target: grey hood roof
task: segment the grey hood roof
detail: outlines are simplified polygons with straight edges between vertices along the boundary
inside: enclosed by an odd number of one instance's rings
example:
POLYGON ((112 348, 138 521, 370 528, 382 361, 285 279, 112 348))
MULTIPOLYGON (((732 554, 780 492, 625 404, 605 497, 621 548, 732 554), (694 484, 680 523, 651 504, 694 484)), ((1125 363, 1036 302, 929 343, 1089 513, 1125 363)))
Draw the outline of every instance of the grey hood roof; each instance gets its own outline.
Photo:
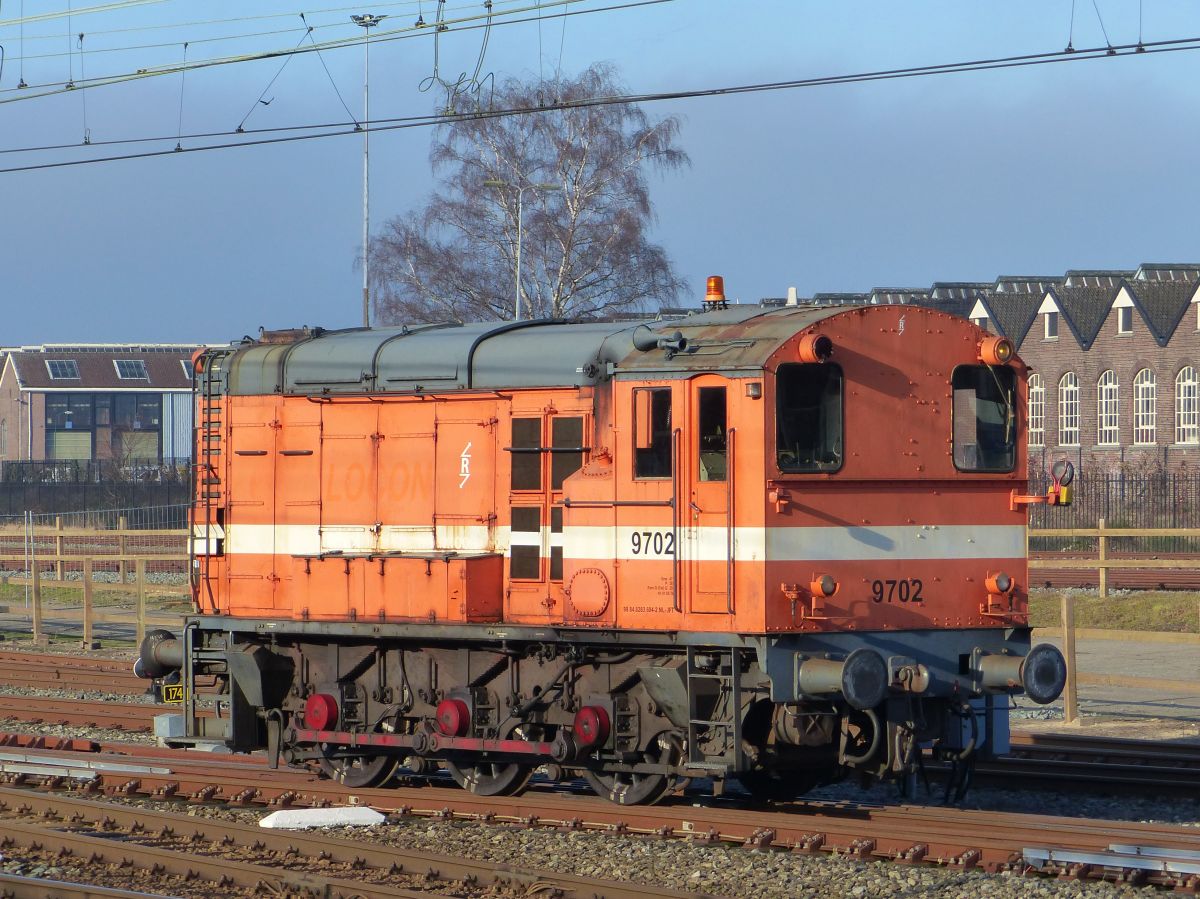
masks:
POLYGON ((224 366, 230 393, 248 395, 277 393, 298 394, 412 393, 547 386, 585 386, 624 372, 735 370, 760 370, 778 346, 811 323, 852 311, 848 308, 803 306, 772 308, 746 305, 674 319, 633 322, 586 322, 538 321, 450 324, 327 332, 317 329, 287 344, 251 342, 238 346, 224 366), (678 333, 688 341, 683 352, 653 345, 660 339, 669 341, 678 333))

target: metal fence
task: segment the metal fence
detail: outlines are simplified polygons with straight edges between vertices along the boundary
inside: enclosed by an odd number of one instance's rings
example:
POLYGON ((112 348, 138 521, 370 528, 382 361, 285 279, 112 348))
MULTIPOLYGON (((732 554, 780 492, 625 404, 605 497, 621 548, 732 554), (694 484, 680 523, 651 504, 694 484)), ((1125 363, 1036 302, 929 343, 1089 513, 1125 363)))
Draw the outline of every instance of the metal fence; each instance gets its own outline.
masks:
POLYGON ((187 528, 189 506, 186 502, 171 505, 102 509, 56 513, 29 513, 25 515, 0 515, 0 528, 25 525, 38 528, 59 526, 74 529, 99 529, 112 530, 119 529, 142 530, 182 530, 187 528))
MULTIPOLYGON (((1108 528, 1171 529, 1200 528, 1200 475, 1158 473, 1149 475, 1077 476, 1073 488, 1073 500, 1070 506, 1030 506, 1030 528, 1032 532, 1042 529, 1095 528, 1102 519, 1108 528)), ((1155 536, 1112 538, 1113 550, 1139 552, 1193 552, 1200 549, 1200 541, 1194 538, 1155 536)), ((1033 549, 1069 549, 1061 538, 1039 538, 1033 549)), ((1030 481, 1030 493, 1044 493, 1050 484, 1044 475, 1030 481)))
POLYGON ((0 463, 0 518, 20 517, 25 513, 52 515, 67 510, 105 509, 186 505, 190 497, 190 461, 186 459, 168 459, 161 461, 111 460, 60 460, 8 462, 0 463))

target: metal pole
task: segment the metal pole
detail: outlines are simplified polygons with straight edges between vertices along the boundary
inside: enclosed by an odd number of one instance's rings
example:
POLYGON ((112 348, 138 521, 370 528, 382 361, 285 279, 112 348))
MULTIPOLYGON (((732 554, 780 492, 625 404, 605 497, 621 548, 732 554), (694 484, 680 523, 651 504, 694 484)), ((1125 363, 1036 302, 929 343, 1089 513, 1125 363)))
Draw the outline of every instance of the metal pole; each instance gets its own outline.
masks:
POLYGON ((352 22, 364 28, 364 113, 362 127, 364 136, 363 151, 363 218, 362 241, 362 267, 363 271, 362 296, 363 327, 370 327, 369 252, 369 93, 369 28, 379 24, 387 16, 368 14, 351 15, 352 22))
POLYGON ((364 135, 363 152, 363 217, 362 240, 362 260, 363 276, 362 285, 363 327, 370 327, 369 260, 368 246, 369 236, 369 33, 370 21, 364 21, 364 107, 363 131, 364 135))
POLYGON ((521 321, 521 259, 523 212, 523 194, 526 188, 521 186, 518 190, 518 204, 517 227, 515 261, 515 308, 514 321, 521 321))

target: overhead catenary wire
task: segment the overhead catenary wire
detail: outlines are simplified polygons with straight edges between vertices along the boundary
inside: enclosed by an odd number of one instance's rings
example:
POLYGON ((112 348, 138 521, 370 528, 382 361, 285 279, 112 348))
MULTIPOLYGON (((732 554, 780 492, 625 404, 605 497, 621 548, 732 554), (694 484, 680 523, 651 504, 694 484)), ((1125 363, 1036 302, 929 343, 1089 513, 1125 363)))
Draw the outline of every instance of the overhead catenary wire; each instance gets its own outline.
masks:
POLYGON ((1097 0, 1091 0, 1103 35, 1106 43, 1111 47, 1111 41, 1108 35, 1101 13, 1099 9, 1097 0))
POLYGON ((24 16, 23 9, 19 20, 0 20, 0 28, 21 24, 58 19, 103 12, 109 12, 134 7, 168 2, 166 0, 118 0, 118 2, 76 9, 73 13, 68 9, 28 16, 24 16))
MULTIPOLYGON (((83 144, 87 145, 91 143, 91 133, 88 124, 87 101, 87 88, 85 86, 80 89, 83 129, 83 144)), ((82 50, 85 38, 85 34, 81 32, 78 37, 78 44, 81 52, 80 59, 80 74, 81 82, 86 85, 86 74, 84 68, 84 62, 82 54, 82 50)))
MULTIPOLYGON (((274 19, 337 12, 341 9, 352 10, 359 7, 343 7, 267 16, 205 20, 150 25, 133 28, 88 31, 93 38, 105 35, 154 30, 199 28, 231 22, 247 21, 253 19, 274 19)), ((303 29, 296 27, 254 31, 247 31, 207 36, 189 36, 189 44, 210 44, 294 34, 303 29)), ((98 47, 88 52, 95 54, 113 54, 178 46, 178 39, 150 43, 128 44, 109 47, 98 47)), ((349 29, 352 25, 347 21, 338 20, 309 26, 314 30, 349 29)), ((22 58, 32 60, 57 58, 63 54, 57 52, 31 53, 26 55, 22 48, 22 58)), ((28 35, 28 41, 61 41, 62 34, 28 35)), ((447 8, 455 12, 479 9, 479 2, 447 8)), ((374 4, 378 9, 399 6, 412 6, 412 2, 374 4)), ((558 0, 547 5, 580 4, 587 0, 558 0)), ((456 16, 452 21, 468 21, 472 16, 456 16)))
MULTIPOLYGON (((279 68, 252 104, 235 130, 240 133, 249 117, 255 112, 259 105, 269 105, 274 99, 263 101, 266 94, 294 58, 294 54, 288 54, 279 68)), ((305 41, 311 32, 311 28, 298 42, 297 47, 305 41)))
MULTIPOLYGON (((186 69, 181 72, 177 133, 175 151, 182 151, 182 127, 186 79, 186 69)), ((186 61, 189 44, 185 41, 182 47, 182 58, 185 63, 186 61)))
MULTIPOLYGON (((325 61, 324 57, 319 48, 316 48, 316 54, 339 101, 350 119, 355 119, 354 115, 351 111, 335 81, 325 61)), ((315 40, 311 37, 311 28, 307 35, 308 39, 315 45, 315 40)), ((305 19, 305 13, 300 14, 301 19, 307 23, 305 19)))
MULTIPOLYGON (((976 72, 1174 52, 1200 50, 1200 36, 1165 40, 1150 43, 1108 46, 919 66, 837 75, 692 90, 621 95, 564 102, 558 101, 537 106, 448 114, 383 119, 368 123, 373 133, 453 123, 457 121, 494 118, 580 108, 689 99, 735 96, 745 94, 976 72)), ((359 129, 346 123, 273 129, 278 132, 314 129, 314 133, 288 134, 224 142, 185 148, 184 152, 199 152, 305 141, 357 134, 359 129)), ((173 154, 175 150, 152 150, 104 157, 58 161, 0 168, 0 174, 51 169, 155 157, 173 154)), ((135 139, 139 142, 162 141, 160 137, 135 139)), ((28 152, 62 147, 24 148, 28 152)), ((210 137, 228 137, 227 131, 210 137)))
MULTIPOLYGON (((199 26, 203 26, 275 19, 289 19, 299 14, 294 11, 192 20, 179 22, 154 23, 124 26, 110 29, 93 29, 90 33, 96 35, 131 33, 199 26)), ((361 9, 360 5, 314 8, 304 10, 309 15, 342 13, 361 9)), ((372 4, 378 8, 419 7, 421 0, 393 0, 391 1, 372 4)), ((20 18, 13 20, 0 20, 0 27, 8 27, 25 21, 22 2, 22 12, 20 18)), ((58 35, 30 35, 29 40, 48 40, 57 39, 58 35)), ((464 4, 455 9, 465 9, 478 4, 464 4)), ((145 0, 145 2, 166 2, 166 0, 145 0)), ((99 11, 107 11, 107 7, 101 7, 99 11)), ((33 17, 28 21, 33 21, 40 17, 33 17)))
MULTIPOLYGON (((289 54, 315 52, 325 49, 339 49, 361 46, 363 40, 356 35, 314 43, 308 47, 285 48, 255 53, 194 60, 187 65, 191 69, 209 68, 279 58, 289 54)), ((95 77, 93 86, 116 84, 176 73, 180 68, 179 63, 138 68, 134 71, 95 77)), ((490 24, 520 24, 534 21, 531 17, 507 19, 492 23, 488 22, 489 15, 485 12, 448 20, 440 25, 440 32, 486 27, 490 24)), ((627 0, 627 2, 578 10, 564 10, 551 16, 594 14, 676 2, 676 0, 627 0)), ((383 31, 369 39, 372 44, 419 38, 430 32, 430 28, 414 26, 383 31)), ((567 7, 580 4, 586 0, 545 0, 504 11, 504 16, 516 16, 529 13, 543 6, 567 7)), ((53 95, 68 88, 61 82, 48 82, 30 86, 35 91, 18 98, 24 100, 53 95)), ((14 93, 13 89, 0 89, 0 95, 14 93)), ((0 98, 0 103, 11 102, 13 98, 0 98)))

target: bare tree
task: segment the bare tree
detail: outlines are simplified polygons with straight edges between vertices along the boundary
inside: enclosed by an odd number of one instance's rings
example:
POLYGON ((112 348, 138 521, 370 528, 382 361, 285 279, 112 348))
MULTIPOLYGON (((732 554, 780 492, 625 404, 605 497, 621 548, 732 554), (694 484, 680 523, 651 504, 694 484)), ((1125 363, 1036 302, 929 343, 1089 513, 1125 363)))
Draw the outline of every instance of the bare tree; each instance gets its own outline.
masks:
MULTIPOLYGON (((467 116, 442 126, 435 138, 430 160, 442 181, 423 209, 389 220, 371 242, 371 270, 378 323, 448 320, 464 321, 514 318, 516 298, 515 270, 519 248, 521 317, 585 317, 658 307, 675 298, 683 287, 663 249, 648 238, 654 216, 646 179, 647 170, 672 171, 690 163, 685 152, 675 146, 680 124, 674 116, 653 122, 633 104, 601 104, 510 115, 467 116)), ((595 64, 576 78, 502 84, 490 102, 493 110, 536 109, 552 97, 555 106, 622 94, 611 66, 595 64)))

